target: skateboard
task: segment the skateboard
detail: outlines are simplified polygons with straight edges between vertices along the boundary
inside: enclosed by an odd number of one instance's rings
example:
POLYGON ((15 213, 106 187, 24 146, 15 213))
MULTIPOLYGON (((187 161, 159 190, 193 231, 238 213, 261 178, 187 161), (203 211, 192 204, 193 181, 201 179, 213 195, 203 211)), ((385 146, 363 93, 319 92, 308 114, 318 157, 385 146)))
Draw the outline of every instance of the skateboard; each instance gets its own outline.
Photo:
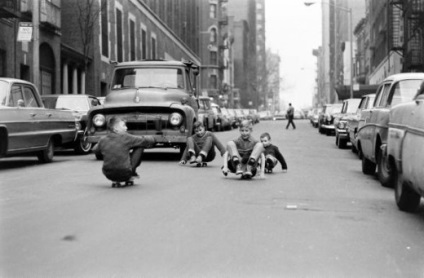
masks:
POLYGON ((196 167, 207 167, 207 163, 205 162, 201 162, 203 163, 198 163, 197 162, 196 167))
MULTIPOLYGON (((240 179, 244 180, 248 180, 252 179, 255 175, 247 175, 241 174, 240 177, 240 179)), ((223 167, 221 167, 222 172, 224 176, 228 176, 228 173, 236 174, 234 172, 228 171, 230 172, 225 172, 223 171, 223 167)))
POLYGON ((126 181, 121 184, 121 182, 115 181, 112 183, 112 188, 118 188, 123 187, 130 186, 134 185, 134 181, 130 180, 128 181, 126 181))
POLYGON ((265 173, 272 173, 273 171, 273 169, 271 168, 265 168, 264 171, 265 169, 265 173))

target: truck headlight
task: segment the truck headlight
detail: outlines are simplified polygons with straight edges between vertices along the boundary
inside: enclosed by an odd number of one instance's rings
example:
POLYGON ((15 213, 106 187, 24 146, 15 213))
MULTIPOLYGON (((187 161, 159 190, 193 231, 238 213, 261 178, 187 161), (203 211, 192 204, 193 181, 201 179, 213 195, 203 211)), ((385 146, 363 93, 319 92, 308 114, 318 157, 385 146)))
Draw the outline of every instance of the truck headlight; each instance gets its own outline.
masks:
POLYGON ((180 125, 182 122, 182 115, 178 113, 175 112, 171 114, 169 118, 169 121, 171 125, 176 126, 180 125))
POLYGON ((106 122, 105 116, 101 114, 97 114, 93 117, 92 121, 94 126, 99 127, 104 126, 106 122))

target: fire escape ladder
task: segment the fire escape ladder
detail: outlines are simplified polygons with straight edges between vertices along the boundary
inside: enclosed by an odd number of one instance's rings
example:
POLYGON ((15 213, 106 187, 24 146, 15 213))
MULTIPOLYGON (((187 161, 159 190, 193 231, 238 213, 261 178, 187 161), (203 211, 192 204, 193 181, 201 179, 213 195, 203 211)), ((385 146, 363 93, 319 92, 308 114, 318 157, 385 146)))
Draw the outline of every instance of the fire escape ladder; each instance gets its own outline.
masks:
POLYGON ((389 26, 390 44, 390 50, 397 52, 399 55, 403 56, 403 46, 402 39, 403 33, 401 21, 402 21, 402 7, 400 3, 397 3, 400 1, 393 1, 391 2, 392 6, 390 16, 389 18, 390 22, 389 26))

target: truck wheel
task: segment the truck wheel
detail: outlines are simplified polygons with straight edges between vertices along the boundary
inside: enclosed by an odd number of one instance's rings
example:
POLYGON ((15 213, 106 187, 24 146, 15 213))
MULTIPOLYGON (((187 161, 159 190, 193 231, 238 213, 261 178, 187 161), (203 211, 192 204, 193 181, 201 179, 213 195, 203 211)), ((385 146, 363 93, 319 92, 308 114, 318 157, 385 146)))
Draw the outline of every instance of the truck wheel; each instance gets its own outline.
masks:
POLYGON ((47 147, 45 150, 41 151, 37 154, 38 160, 43 163, 48 163, 52 162, 54 155, 54 145, 51 139, 49 139, 47 147))
POLYGON ((376 166, 377 165, 368 159, 363 155, 362 156, 362 172, 367 175, 371 175, 375 174, 376 166))
POLYGON ((393 188, 395 185, 396 181, 394 180, 393 169, 394 167, 387 157, 384 156, 382 150, 379 150, 378 154, 377 155, 378 175, 379 180, 382 186, 385 187, 393 188))
POLYGON ((395 188, 395 200, 398 207, 401 211, 412 212, 416 211, 419 206, 421 196, 411 189, 409 185, 404 181, 401 173, 396 169, 394 169, 394 174, 396 181, 395 188))
POLYGON ((76 144, 75 142, 74 151, 78 154, 84 155, 87 154, 91 151, 92 145, 92 143, 90 143, 82 138, 80 138, 76 144))

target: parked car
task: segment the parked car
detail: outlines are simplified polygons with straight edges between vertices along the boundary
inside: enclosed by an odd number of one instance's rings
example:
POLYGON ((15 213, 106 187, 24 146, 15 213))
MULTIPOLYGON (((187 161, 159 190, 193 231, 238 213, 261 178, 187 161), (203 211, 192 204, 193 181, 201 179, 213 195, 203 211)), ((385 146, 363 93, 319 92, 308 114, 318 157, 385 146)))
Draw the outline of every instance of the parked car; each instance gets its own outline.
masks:
MULTIPOLYGON (((74 115, 79 122, 82 130, 85 130, 87 123, 87 114, 89 110, 95 106, 101 105, 99 101, 96 97, 90 95, 72 94, 57 94, 55 95, 42 95, 41 97, 45 106, 48 108, 53 109, 69 110, 73 112, 74 115)), ((74 142, 63 147, 70 147, 74 148, 75 152, 79 154, 87 154, 91 151, 92 143, 88 142, 81 132, 79 139, 74 142)))
POLYGON ((305 115, 303 111, 299 110, 295 110, 294 113, 293 117, 295 118, 293 119, 305 119, 305 115))
POLYGON ((357 148, 362 158, 362 172, 365 174, 374 174, 378 165, 378 177, 382 185, 386 187, 394 187, 394 181, 393 171, 390 163, 386 163, 387 161, 384 153, 381 148, 382 145, 387 143, 389 119, 390 110, 397 105, 403 103, 413 100, 419 88, 421 83, 424 79, 424 73, 401 73, 387 77, 379 86, 377 90, 373 108, 361 111, 361 121, 363 118, 364 125, 358 128, 357 148))
POLYGON ((231 128, 231 124, 229 119, 225 116, 224 115, 221 109, 218 104, 212 103, 211 102, 211 106, 216 118, 217 117, 215 130, 219 131, 226 130, 230 130, 231 128))
MULTIPOLYGON (((355 114, 350 117, 347 121, 347 127, 349 138, 351 145, 352 152, 357 152, 357 133, 359 126, 360 118, 362 110, 366 109, 370 109, 373 105, 375 97, 375 94, 368 94, 361 97, 361 101, 355 114)), ((363 125, 363 123, 360 124, 363 125)))
POLYGON ((285 120, 286 118, 286 114, 284 112, 280 111, 281 112, 276 112, 278 113, 274 114, 273 119, 274 121, 281 120, 285 120))
POLYGON ((259 123, 260 121, 260 119, 258 111, 255 109, 249 109, 249 113, 252 118, 254 123, 259 123))
POLYGON ((79 125, 72 112, 45 108, 37 89, 34 84, 20 79, 4 78, 0 78, 0 157, 15 156, 25 154, 34 154, 38 156, 39 161, 44 163, 51 162, 54 156, 54 147, 69 143, 73 143, 81 131, 79 125))
POLYGON ((244 120, 248 118, 246 116, 243 112, 242 109, 234 109, 234 111, 239 122, 239 123, 244 120))
POLYGON ((86 135, 89 142, 97 143, 99 139, 107 133, 107 121, 113 116, 120 116, 126 123, 129 133, 137 136, 150 135, 156 139, 155 148, 179 148, 181 153, 185 150, 187 137, 193 135, 193 123, 197 120, 196 113, 198 107, 194 93, 193 80, 199 71, 197 66, 190 62, 156 60, 154 61, 134 61, 115 64, 110 89, 107 95, 104 105, 94 107, 88 113, 86 135))
POLYGON ((240 120, 237 114, 237 113, 234 108, 228 108, 226 109, 230 115, 234 117, 235 122, 235 126, 234 126, 235 128, 239 126, 240 122, 240 120))
POLYGON ((353 98, 351 99, 347 99, 343 101, 343 103, 341 112, 340 116, 338 120, 334 120, 336 139, 336 145, 340 148, 345 148, 347 144, 349 141, 349 136, 347 126, 349 119, 355 115, 359 106, 361 99, 357 99, 353 98))
POLYGON ((268 110, 264 111, 260 111, 259 113, 259 116, 260 120, 272 120, 272 115, 270 111, 268 110))
POLYGON ((230 129, 235 128, 237 127, 237 123, 236 119, 235 114, 232 113, 229 108, 221 107, 221 111, 223 115, 223 116, 227 118, 230 124, 230 129))
POLYGON ((387 153, 387 161, 390 165, 395 186, 395 198, 398 208, 403 211, 412 212, 416 210, 419 206, 421 197, 424 196, 424 170, 423 172, 424 159, 424 83, 422 83, 421 88, 413 101, 398 105, 392 108, 389 115, 389 129, 388 133, 387 146, 382 145, 382 151, 387 153))
POLYGON ((199 108, 198 113, 199 119, 204 125, 206 129, 211 131, 217 129, 217 125, 218 119, 217 115, 215 115, 214 111, 213 111, 210 98, 206 96, 202 96, 198 98, 199 104, 199 108))
POLYGON ((324 134, 330 135, 335 133, 334 120, 335 113, 336 114, 341 112, 342 104, 340 103, 335 103, 333 104, 325 104, 322 112, 320 116, 319 117, 318 129, 319 133, 324 134))
POLYGON ((318 122, 319 116, 322 111, 322 107, 317 107, 319 108, 315 108, 311 111, 309 116, 310 120, 311 123, 313 127, 317 128, 318 126, 318 122))

